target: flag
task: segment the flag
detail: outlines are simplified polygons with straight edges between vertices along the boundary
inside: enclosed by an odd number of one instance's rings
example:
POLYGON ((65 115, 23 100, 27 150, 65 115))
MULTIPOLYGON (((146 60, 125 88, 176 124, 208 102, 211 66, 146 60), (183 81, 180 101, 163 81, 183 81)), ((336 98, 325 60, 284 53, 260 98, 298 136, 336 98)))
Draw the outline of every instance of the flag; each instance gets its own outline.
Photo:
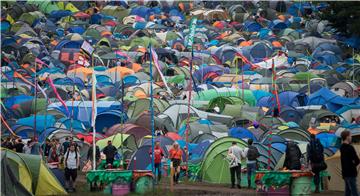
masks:
POLYGON ((96 95, 96 85, 97 83, 95 71, 92 75, 92 111, 91 126, 94 127, 95 127, 95 122, 97 114, 96 95))
POLYGON ((185 41, 187 48, 191 48, 193 45, 195 33, 196 28, 197 18, 193 18, 190 22, 190 26, 189 30, 190 28, 189 32, 190 31, 188 36, 185 41))
POLYGON ((152 59, 157 70, 166 88, 168 93, 170 94, 168 95, 172 95, 172 92, 168 86, 165 78, 160 68, 159 62, 158 61, 158 57, 154 49, 151 46, 152 59))
POLYGON ((54 92, 57 98, 65 108, 67 112, 68 116, 70 114, 67 106, 60 96, 59 93, 58 93, 56 88, 54 84, 53 83, 52 79, 50 78, 48 78, 47 81, 54 92))

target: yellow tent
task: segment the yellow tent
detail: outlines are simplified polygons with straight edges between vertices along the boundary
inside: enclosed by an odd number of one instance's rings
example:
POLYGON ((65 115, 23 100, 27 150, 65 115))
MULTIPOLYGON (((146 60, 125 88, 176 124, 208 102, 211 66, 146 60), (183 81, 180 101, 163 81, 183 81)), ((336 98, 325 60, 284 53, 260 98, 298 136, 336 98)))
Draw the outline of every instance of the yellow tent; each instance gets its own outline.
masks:
MULTIPOLYGON (((2 161, 5 157, 6 161, 7 168, 11 168, 12 173, 16 175, 17 181, 25 188, 29 195, 34 195, 38 196, 45 195, 67 195, 67 193, 60 183, 51 171, 47 167, 40 156, 36 155, 31 155, 19 153, 16 153, 13 151, 1 148, 2 161)), ((15 189, 20 187, 15 184, 6 184, 6 187, 15 189)), ((15 191, 12 195, 19 195, 19 192, 15 191)), ((5 179, 9 182, 11 179, 5 179)))

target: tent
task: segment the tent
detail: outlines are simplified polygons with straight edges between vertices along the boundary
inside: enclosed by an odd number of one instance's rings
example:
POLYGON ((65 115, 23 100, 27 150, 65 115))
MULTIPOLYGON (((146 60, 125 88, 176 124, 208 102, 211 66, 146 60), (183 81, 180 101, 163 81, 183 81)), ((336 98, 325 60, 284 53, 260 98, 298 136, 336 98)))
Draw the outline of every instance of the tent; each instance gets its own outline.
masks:
POLYGON ((147 135, 151 135, 151 131, 145 128, 134 124, 127 123, 123 125, 119 124, 116 124, 111 127, 106 131, 105 135, 108 136, 114 135, 116 133, 122 133, 132 135, 134 136, 137 142, 142 138, 147 135))
POLYGON ((218 139, 211 144, 208 148, 205 154, 202 162, 200 168, 200 174, 202 181, 211 183, 222 184, 228 184, 230 179, 229 164, 225 159, 228 153, 228 149, 232 144, 232 142, 237 142, 237 144, 240 148, 244 148, 248 145, 244 141, 236 138, 226 137, 218 139))
POLYGON ((257 140, 257 139, 251 131, 242 127, 234 127, 229 130, 229 136, 236 138, 243 139, 241 140, 251 139, 256 142, 257 140))
MULTIPOLYGON (((6 164, 2 166, 8 167, 8 176, 13 174, 12 179, 17 178, 19 183, 23 185, 24 188, 19 190, 19 195, 67 195, 67 193, 57 179, 53 174, 47 167, 43 161, 40 156, 24 154, 20 153, 18 154, 12 151, 5 149, 1 149, 2 163, 6 164), (27 190, 27 194, 23 189, 27 190)), ((16 190, 14 194, 17 194, 16 190)), ((15 190, 17 189, 15 186, 15 190)))
POLYGON ((122 145, 124 148, 126 147, 134 151, 137 150, 137 146, 135 138, 133 135, 117 133, 116 134, 111 136, 97 141, 96 144, 97 145, 98 145, 100 149, 102 149, 106 147, 108 141, 112 141, 112 145, 116 147, 116 148, 120 148, 122 145), (122 139, 124 140, 121 140, 122 139))

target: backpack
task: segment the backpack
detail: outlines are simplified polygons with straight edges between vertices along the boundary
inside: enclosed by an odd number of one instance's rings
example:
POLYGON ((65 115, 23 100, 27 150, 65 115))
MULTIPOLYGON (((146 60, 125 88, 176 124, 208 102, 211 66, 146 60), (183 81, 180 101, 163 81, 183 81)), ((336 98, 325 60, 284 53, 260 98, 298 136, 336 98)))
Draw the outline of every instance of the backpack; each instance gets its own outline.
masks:
MULTIPOLYGON (((66 155, 64 162, 66 164, 67 164, 67 160, 69 155, 69 150, 67 150, 66 155)), ((75 158, 77 161, 78 157, 78 153, 75 149, 75 158)))
POLYGON ((252 146, 249 146, 249 148, 247 154, 247 159, 251 161, 251 160, 255 160, 259 157, 259 153, 256 147, 252 146))
POLYGON ((309 145, 310 145, 310 160, 313 162, 322 162, 324 159, 323 151, 323 147, 319 140, 317 138, 315 141, 311 141, 309 145))

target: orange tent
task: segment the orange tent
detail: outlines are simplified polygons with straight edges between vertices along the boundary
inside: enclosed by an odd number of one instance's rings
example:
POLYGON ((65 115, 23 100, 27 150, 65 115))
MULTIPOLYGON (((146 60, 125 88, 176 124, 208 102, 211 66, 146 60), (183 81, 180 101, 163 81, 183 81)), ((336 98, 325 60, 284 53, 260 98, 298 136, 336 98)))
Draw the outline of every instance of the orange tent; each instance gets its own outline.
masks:
POLYGON ((142 68, 141 64, 135 63, 132 64, 132 70, 133 68, 134 72, 137 72, 141 70, 142 68))
POLYGON ((67 75, 72 77, 76 76, 74 77, 80 77, 78 78, 83 79, 83 81, 85 81, 89 78, 88 77, 92 75, 93 71, 94 70, 84 67, 78 67, 80 68, 76 68, 68 71, 67 75))
POLYGON ((134 96, 138 98, 147 98, 147 97, 146 93, 141 90, 136 90, 138 91, 134 92, 134 96))
POLYGON ((108 73, 112 76, 114 75, 114 79, 115 77, 116 73, 118 77, 123 77, 127 75, 134 74, 135 72, 135 71, 126 67, 117 66, 112 68, 111 68, 106 71, 108 73))

